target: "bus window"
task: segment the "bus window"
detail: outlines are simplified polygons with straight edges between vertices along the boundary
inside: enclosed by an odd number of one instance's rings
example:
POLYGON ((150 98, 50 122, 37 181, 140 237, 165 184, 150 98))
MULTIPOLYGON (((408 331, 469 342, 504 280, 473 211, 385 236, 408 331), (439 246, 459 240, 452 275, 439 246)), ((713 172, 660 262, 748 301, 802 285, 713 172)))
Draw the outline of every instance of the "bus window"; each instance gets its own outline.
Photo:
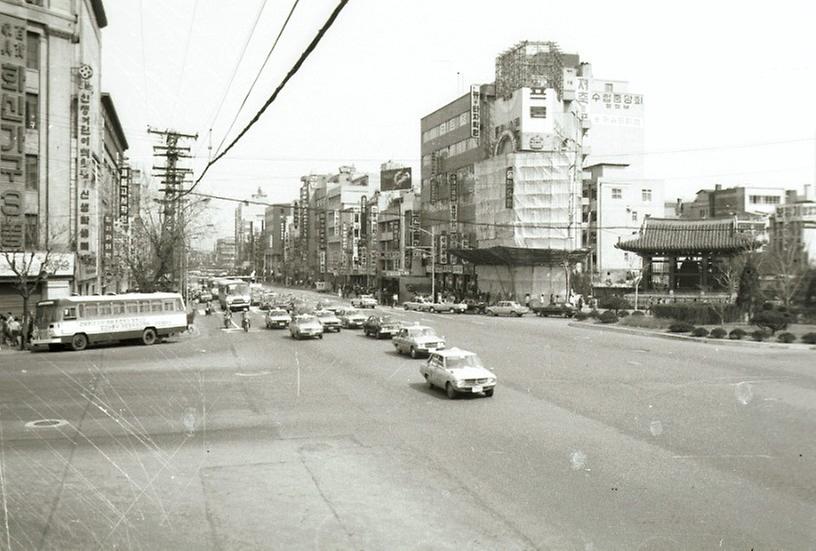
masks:
POLYGON ((109 302, 100 302, 98 310, 100 318, 101 317, 106 317, 111 315, 111 303, 109 302))
POLYGON ((140 307, 139 309, 141 313, 146 313, 150 312, 150 302, 148 301, 140 301, 139 305, 140 307))
POLYGON ((162 310, 162 302, 159 300, 152 300, 151 302, 150 300, 151 307, 151 311, 154 312, 161 312, 162 310))
POLYGON ((166 312, 171 312, 175 310, 174 304, 174 300, 167 300, 163 301, 163 310, 166 312))
POLYGON ((98 317, 99 313, 98 312, 98 305, 94 303, 84 304, 84 311, 82 314, 82 318, 91 318, 98 317))
POLYGON ((76 307, 68 307, 63 309, 62 317, 63 321, 76 320, 77 318, 77 311, 76 307))
POLYGON ((120 315, 124 313, 124 303, 119 302, 116 302, 112 303, 112 314, 115 315, 120 315))
POLYGON ((139 303, 136 301, 130 301, 126 303, 126 312, 129 314, 134 314, 139 313, 139 303))
POLYGON ((181 300, 180 299, 176 299, 175 302, 175 310, 178 311, 184 311, 183 305, 181 300))

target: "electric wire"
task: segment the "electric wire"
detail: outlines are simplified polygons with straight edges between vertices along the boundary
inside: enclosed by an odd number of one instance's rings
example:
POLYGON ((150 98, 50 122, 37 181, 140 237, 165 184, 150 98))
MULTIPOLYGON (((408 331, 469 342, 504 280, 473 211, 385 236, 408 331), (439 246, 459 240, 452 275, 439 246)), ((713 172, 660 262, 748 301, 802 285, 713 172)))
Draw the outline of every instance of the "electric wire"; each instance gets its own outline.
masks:
POLYGON ((184 80, 184 76, 186 69, 190 45, 192 37, 195 20, 198 8, 199 0, 194 0, 193 8, 190 20, 184 52, 182 59, 182 66, 179 75, 177 90, 173 104, 172 113, 174 120, 177 118, 178 112, 176 108, 184 80))
POLYGON ((210 119, 210 122, 207 128, 211 129, 217 120, 223 106, 226 98, 231 88, 247 49, 250 42, 253 37, 268 0, 263 0, 258 9, 255 15, 254 21, 241 50, 227 84, 223 92, 220 100, 213 114, 210 119))
POLYGON ((236 137, 224 150, 208 162, 201 174, 196 180, 191 187, 179 196, 183 196, 191 192, 201 181, 211 167, 228 153, 258 121, 265 111, 275 100, 281 91, 292 77, 298 72, 303 64, 319 43, 328 30, 329 30, 349 0, 341 0, 327 20, 290 70, 272 94, 267 100, 261 108, 236 137))
POLYGON ((233 128, 237 120, 261 75, 287 26, 300 0, 295 0, 289 12, 280 29, 278 34, 268 52, 264 61, 257 72, 253 81, 243 99, 237 111, 216 150, 217 155, 233 128))

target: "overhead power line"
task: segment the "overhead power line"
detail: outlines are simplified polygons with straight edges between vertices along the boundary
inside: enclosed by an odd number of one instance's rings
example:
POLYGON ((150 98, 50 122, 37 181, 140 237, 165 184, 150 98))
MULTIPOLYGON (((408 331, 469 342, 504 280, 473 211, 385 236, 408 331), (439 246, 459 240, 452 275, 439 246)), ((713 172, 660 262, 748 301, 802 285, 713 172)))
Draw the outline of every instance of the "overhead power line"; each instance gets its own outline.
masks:
POLYGON ((225 100, 234 81, 235 77, 243 59, 249 44, 254 34, 266 5, 268 0, 263 0, 258 9, 255 15, 254 21, 240 52, 239 56, 234 66, 233 71, 226 86, 214 114, 211 118, 208 127, 210 130, 219 116, 225 100))
POLYGON ((243 99, 238 109, 216 150, 217 155, 235 124, 237 120, 261 75, 287 26, 300 0, 295 0, 288 14, 281 27, 277 36, 269 50, 264 61, 257 72, 253 81, 243 99))
POLYGON ((349 0, 341 0, 327 20, 290 70, 272 94, 267 100, 261 108, 230 144, 219 154, 207 163, 202 173, 196 180, 189 190, 184 193, 190 193, 204 177, 211 166, 212 166, 227 154, 259 119, 266 110, 275 100, 281 91, 292 77, 297 73, 305 61, 314 50, 325 34, 331 27, 349 0))

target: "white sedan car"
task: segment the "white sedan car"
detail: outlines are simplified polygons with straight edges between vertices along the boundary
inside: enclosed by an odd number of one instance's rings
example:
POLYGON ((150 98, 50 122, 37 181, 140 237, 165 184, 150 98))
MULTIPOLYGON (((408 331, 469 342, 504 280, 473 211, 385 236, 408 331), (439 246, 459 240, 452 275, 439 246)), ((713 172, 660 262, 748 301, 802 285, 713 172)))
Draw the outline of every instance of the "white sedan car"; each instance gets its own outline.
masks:
POLYGON ((423 297, 416 297, 410 301, 406 301, 403 305, 404 309, 407 310, 421 311, 428 308, 433 302, 423 297))
POLYGON ((499 301, 497 304, 486 307, 486 314, 492 316, 516 316, 520 317, 530 312, 529 308, 525 307, 514 301, 499 301))
POLYGON ((430 386, 435 386, 445 390, 450 399, 456 398, 460 394, 484 393, 487 397, 492 397, 497 380, 496 375, 484 367, 477 354, 457 348, 452 348, 431 353, 428 359, 420 368, 420 372, 430 386))
POLYGON ((371 295, 363 295, 351 299, 351 306, 358 308, 375 308, 378 304, 377 300, 371 295))

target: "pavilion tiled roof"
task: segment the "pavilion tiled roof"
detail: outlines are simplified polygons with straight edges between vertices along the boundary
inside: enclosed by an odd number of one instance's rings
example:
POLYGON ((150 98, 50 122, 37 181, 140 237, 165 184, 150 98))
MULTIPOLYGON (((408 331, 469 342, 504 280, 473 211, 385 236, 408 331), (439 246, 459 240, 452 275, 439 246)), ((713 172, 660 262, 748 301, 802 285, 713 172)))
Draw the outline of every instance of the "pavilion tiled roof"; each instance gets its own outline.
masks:
POLYGON ((735 218, 704 220, 691 220, 647 218, 642 225, 639 236, 633 239, 622 241, 615 245, 619 249, 640 254, 656 254, 697 255, 705 253, 736 254, 752 249, 757 244, 753 237, 738 230, 735 218))

